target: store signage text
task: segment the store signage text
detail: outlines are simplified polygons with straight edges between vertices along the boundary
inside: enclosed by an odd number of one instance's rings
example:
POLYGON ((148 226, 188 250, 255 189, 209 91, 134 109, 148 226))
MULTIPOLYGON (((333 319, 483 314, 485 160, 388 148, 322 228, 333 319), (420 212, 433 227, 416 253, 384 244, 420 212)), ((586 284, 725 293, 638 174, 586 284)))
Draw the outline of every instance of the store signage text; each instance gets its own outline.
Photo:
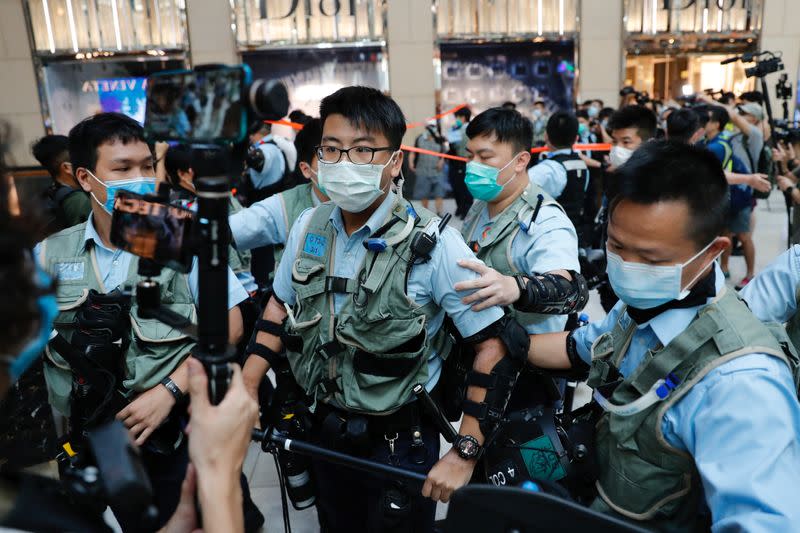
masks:
MULTIPOLYGON (((344 0, 344 2, 340 0, 319 0, 317 4, 320 15, 331 17, 339 15, 355 16, 356 12, 356 0, 344 0), (344 13, 341 12, 343 3, 346 4, 348 12, 344 13)), ((260 14, 262 19, 285 19, 294 16, 299 4, 299 0, 293 0, 288 12, 284 15, 272 17, 268 17, 266 8, 267 0, 261 0, 260 8, 260 14)), ((311 8, 312 1, 306 0, 306 9, 310 14, 311 8)))

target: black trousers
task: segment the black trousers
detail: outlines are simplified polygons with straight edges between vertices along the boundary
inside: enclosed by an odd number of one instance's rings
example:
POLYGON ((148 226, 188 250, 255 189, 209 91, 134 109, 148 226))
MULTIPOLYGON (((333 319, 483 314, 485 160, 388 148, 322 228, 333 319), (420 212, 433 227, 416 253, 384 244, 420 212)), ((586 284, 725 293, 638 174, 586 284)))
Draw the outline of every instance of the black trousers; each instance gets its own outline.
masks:
MULTIPOLYGON (((312 466, 317 488, 317 509, 321 530, 325 533, 349 532, 392 533, 398 532, 423 533, 433 531, 436 503, 432 500, 421 496, 421 486, 388 479, 323 461, 313 460, 312 466)), ((399 433, 395 445, 395 457, 391 464, 389 443, 385 440, 374 440, 368 458, 375 461, 426 474, 439 459, 439 434, 432 426, 422 426, 422 438, 425 450, 423 454, 411 450, 412 439, 410 431, 399 433)))
POLYGON ((456 204, 456 216, 465 217, 473 203, 473 199, 466 186, 464 180, 465 176, 466 164, 460 161, 452 160, 449 163, 449 179, 453 190, 453 194, 456 204))

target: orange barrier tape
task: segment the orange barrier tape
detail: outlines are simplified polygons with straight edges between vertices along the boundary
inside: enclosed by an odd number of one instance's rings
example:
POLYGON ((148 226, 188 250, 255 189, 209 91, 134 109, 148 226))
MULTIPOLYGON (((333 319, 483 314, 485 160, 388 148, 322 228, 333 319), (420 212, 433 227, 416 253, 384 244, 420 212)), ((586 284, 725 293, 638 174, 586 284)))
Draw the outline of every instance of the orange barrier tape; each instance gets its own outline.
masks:
POLYGON ((401 145, 401 149, 405 151, 419 153, 438 157, 466 162, 468 159, 463 157, 451 155, 451 154, 442 153, 405 145, 401 145))
MULTIPOLYGON (((601 143, 592 143, 590 144, 577 144, 573 146, 573 150, 580 151, 610 151, 612 146, 611 144, 601 143)), ((549 149, 545 147, 539 147, 531 149, 531 153, 540 153, 549 151, 549 149)))
POLYGON ((464 103, 447 110, 422 121, 407 124, 407 129, 412 129, 417 127, 426 125, 428 121, 437 120, 446 116, 452 114, 461 109, 467 107, 467 103, 464 103))
MULTIPOLYGON (((421 126, 426 125, 429 120, 437 120, 455 112, 467 106, 468 104, 464 103, 447 110, 434 116, 421 121, 407 124, 407 129, 412 129, 421 126)), ((300 130, 304 127, 302 124, 296 123, 286 120, 264 120, 265 123, 273 125, 284 125, 296 130, 300 130)))

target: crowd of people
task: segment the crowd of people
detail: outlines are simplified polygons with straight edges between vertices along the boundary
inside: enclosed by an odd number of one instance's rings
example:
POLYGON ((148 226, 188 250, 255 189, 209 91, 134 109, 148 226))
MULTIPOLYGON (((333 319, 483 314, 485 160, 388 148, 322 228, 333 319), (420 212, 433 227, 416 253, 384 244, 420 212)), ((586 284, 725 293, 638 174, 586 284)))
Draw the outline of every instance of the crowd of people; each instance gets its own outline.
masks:
MULTIPOLYGON (((408 153, 402 147, 407 121, 397 102, 374 88, 345 87, 323 98, 317 118, 295 110, 291 119, 302 126, 292 141, 274 134, 269 123, 253 123, 242 174, 229 201, 228 342, 237 347, 230 388, 220 405, 210 404, 204 366, 191 356, 195 341, 184 333, 139 314, 138 303, 124 294, 139 281, 140 259, 114 245, 110 234, 117 193, 160 194, 176 206, 196 212, 196 178, 213 172, 214 163, 191 146, 149 145, 141 125, 124 115, 106 112, 84 119, 65 136, 46 135, 31 150, 53 181, 35 203, 18 199, 13 174, 0 167, 0 232, 3 274, 1 398, 33 395, 37 371, 61 448, 57 451, 62 480, 92 457, 86 434, 102 422, 122 422, 152 487, 154 517, 116 515, 124 531, 258 531, 265 521, 249 493, 242 466, 253 426, 279 427, 293 438, 427 476, 421 488, 316 458, 284 464, 280 475, 295 506, 314 501, 321 531, 434 531, 436 502, 448 502, 463 485, 489 481, 494 468, 519 470, 526 479, 597 512, 655 530, 793 531, 800 523, 791 485, 800 475, 800 406, 798 402, 800 247, 790 248, 762 273, 755 272, 754 206, 776 186, 799 204, 800 162, 790 139, 775 140, 759 93, 704 95, 668 103, 653 101, 626 87, 617 110, 591 99, 571 110, 553 110, 538 100, 527 117, 510 102, 475 113, 468 107, 457 108, 445 132, 440 118, 426 122, 408 153), (550 446, 561 466, 547 468, 519 453, 530 445, 550 446), (608 315, 587 325, 578 320, 595 287, 608 315), (584 409, 573 409, 569 383, 578 380, 593 388, 593 399, 584 409), (747 275, 728 286, 730 256, 740 253, 747 275), (574 467, 579 447, 590 451, 592 469, 574 467), (99 394, 88 376, 111 380, 99 394), (461 420, 457 431, 442 426, 442 419, 461 420), (441 454, 440 435, 448 436, 453 447, 441 454), (444 197, 455 198, 455 213, 446 213, 444 197), (447 224, 452 215, 461 220, 460 231, 447 224)), ((48 484, 6 462, 0 525, 22 529, 106 530, 84 495, 48 484)), ((197 260, 187 273, 164 269, 158 274, 160 302, 173 313, 194 322, 200 295, 197 260)))

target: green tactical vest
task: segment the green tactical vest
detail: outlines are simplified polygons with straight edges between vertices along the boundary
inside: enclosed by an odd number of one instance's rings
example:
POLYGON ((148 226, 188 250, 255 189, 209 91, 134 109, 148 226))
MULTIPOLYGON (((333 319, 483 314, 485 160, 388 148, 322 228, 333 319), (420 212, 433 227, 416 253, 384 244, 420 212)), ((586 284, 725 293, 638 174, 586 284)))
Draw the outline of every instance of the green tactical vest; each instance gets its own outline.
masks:
MULTIPOLYGON (((54 322, 54 329, 69 341, 75 328, 75 316, 80 306, 86 301, 90 288, 105 294, 114 287, 105 287, 98 273, 97 264, 93 243, 84 243, 86 222, 59 232, 42 242, 40 260, 45 269, 58 277, 56 298, 60 311, 54 322)), ((132 341, 126 355, 126 378, 123 385, 126 390, 141 392, 156 386, 186 358, 194 344, 187 336, 155 319, 143 319, 138 316, 135 296, 130 311, 132 341)), ((47 347, 45 351, 46 359, 44 369, 50 405, 68 417, 72 378, 68 364, 54 349, 47 347)), ((157 280, 161 285, 161 304, 195 322, 196 312, 186 275, 164 268, 157 280)), ((137 280, 138 258, 134 256, 131 261, 126 283, 135 287, 137 280)))
MULTIPOLYGON (((433 338, 428 338, 426 325, 441 309, 433 302, 420 306, 405 294, 405 281, 411 255, 410 244, 415 234, 436 223, 432 213, 420 208, 413 232, 404 240, 380 253, 367 251, 356 279, 335 278, 329 275, 335 270, 336 231, 329 218, 335 206, 326 202, 315 209, 305 229, 292 271, 292 284, 296 294, 296 303, 288 319, 286 346, 288 359, 297 382, 313 399, 347 410, 375 415, 390 414, 413 399, 412 386, 428 381, 428 360, 433 352, 446 359, 452 346, 450 336, 441 328, 433 338), (338 313, 334 312, 334 289, 346 296, 338 313)), ((407 201, 403 200, 393 209, 393 215, 401 219, 387 234, 386 238, 399 234, 408 218, 407 201)))
MULTIPOLYGON (((297 220, 303 211, 314 206, 313 197, 314 192, 310 183, 306 183, 294 187, 279 194, 285 217, 284 221, 285 223, 287 235, 289 234, 293 225, 297 220)), ((273 248, 275 270, 276 269, 284 252, 284 244, 275 244, 273 248)))
MULTIPOLYGON (((479 258, 489 266, 504 275, 512 276, 518 273, 530 274, 521 270, 514 260, 512 246, 515 237, 521 230, 519 223, 519 216, 528 224, 537 204, 539 193, 545 198, 541 206, 553 205, 561 209, 561 206, 537 185, 531 182, 523 193, 508 207, 498 215, 486 236, 473 243, 471 239, 480 220, 480 214, 487 206, 486 202, 476 200, 465 218, 462 228, 462 235, 479 258)), ((524 327, 544 321, 553 316, 535 313, 521 312, 512 307, 508 307, 513 317, 524 327)), ((532 231, 533 223, 528 231, 532 231)))
MULTIPOLYGON (((618 514, 660 531, 684 532, 701 530, 705 526, 699 516, 702 497, 702 487, 692 455, 669 445, 662 432, 664 414, 710 371, 731 360, 754 353, 764 353, 784 361, 796 376, 798 357, 792 350, 784 330, 776 324, 766 325, 757 320, 733 291, 725 291, 700 311, 688 327, 665 347, 650 351, 642 364, 615 389, 609 400, 616 405, 628 404, 648 392, 653 384, 671 373, 679 379, 679 384, 665 399, 634 415, 623 416, 605 412, 596 427, 596 455, 600 475, 596 485, 599 495, 592 505, 593 509, 610 514, 618 514)), ((622 327, 622 314, 612 332, 599 336, 592 348, 592 362, 588 385, 597 388, 611 381, 609 374, 612 365, 619 368, 637 327, 632 319, 626 329, 622 327)))
MULTIPOLYGON (((244 272, 250 273, 251 267, 251 252, 248 250, 241 250, 230 244, 229 251, 229 265, 234 274, 238 274, 244 272)), ((229 204, 229 216, 237 213, 243 208, 235 197, 231 194, 229 204)))

